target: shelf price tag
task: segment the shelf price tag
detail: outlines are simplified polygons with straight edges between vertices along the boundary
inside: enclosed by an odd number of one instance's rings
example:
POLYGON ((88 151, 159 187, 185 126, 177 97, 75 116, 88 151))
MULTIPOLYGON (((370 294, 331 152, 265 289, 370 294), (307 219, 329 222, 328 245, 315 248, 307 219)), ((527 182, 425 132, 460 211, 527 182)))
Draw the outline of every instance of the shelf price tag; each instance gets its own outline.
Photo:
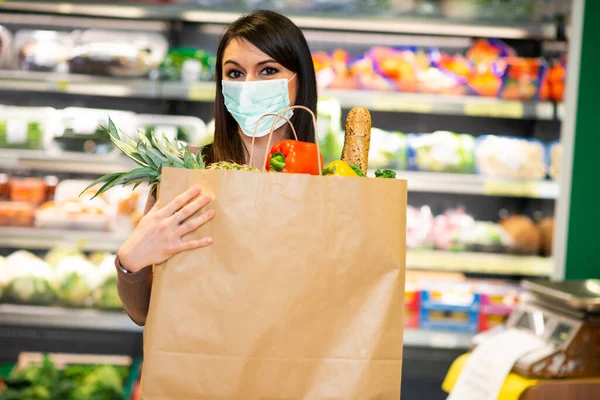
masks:
POLYGON ((49 90, 51 90, 61 92, 67 92, 69 87, 69 81, 66 79, 58 79, 56 80, 51 80, 47 82, 47 83, 49 90))
POLYGON ((484 195, 493 196, 525 197, 526 198, 540 198, 541 196, 540 185, 536 182, 508 182, 486 181, 484 184, 484 195))
POLYGON ((198 83, 193 83, 189 85, 188 90, 187 96, 189 100, 193 101, 206 102, 210 101, 211 102, 215 100, 216 92, 216 88, 213 86, 209 86, 205 83, 202 84, 198 83))
POLYGON ((470 100, 464 104, 464 114, 468 116, 491 117, 520 119, 524 117, 524 103, 517 101, 492 101, 494 102, 470 100))
POLYGON ((395 112, 418 113, 432 113, 433 109, 432 102, 425 100, 412 98, 408 96, 403 96, 400 94, 396 94, 392 96, 387 96, 383 95, 374 97, 373 106, 373 111, 388 111, 395 112))

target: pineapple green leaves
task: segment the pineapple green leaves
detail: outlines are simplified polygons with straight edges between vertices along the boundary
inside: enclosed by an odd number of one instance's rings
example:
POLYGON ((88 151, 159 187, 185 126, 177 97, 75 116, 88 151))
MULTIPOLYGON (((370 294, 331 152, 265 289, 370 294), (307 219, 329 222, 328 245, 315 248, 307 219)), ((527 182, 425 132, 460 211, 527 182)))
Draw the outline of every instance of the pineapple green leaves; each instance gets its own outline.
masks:
POLYGON ((107 174, 101 177, 90 184, 82 193, 99 184, 103 184, 93 197, 98 196, 115 186, 124 186, 132 184, 136 187, 140 184, 146 182, 153 187, 160 181, 162 167, 168 167, 192 169, 205 169, 201 148, 193 155, 188 147, 180 145, 176 139, 170 140, 164 135, 159 136, 155 134, 140 132, 138 142, 125 133, 121 134, 110 117, 107 130, 114 145, 118 148, 128 157, 140 166, 128 172, 107 174))

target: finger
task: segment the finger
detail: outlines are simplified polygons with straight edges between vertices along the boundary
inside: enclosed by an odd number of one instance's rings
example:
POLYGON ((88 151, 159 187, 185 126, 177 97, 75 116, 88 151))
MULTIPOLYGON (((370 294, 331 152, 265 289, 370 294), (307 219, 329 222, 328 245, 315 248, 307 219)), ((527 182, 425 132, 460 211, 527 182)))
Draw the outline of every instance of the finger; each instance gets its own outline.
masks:
POLYGON ((201 248, 206 247, 212 244, 213 240, 209 237, 205 237, 205 238, 198 240, 180 241, 180 242, 177 246, 176 252, 179 253, 185 251, 201 248))
POLYGON ((199 216, 194 218, 191 218, 184 222, 179 228, 177 232, 178 235, 181 236, 194 231, 208 222, 214 218, 215 214, 215 210, 211 209, 203 213, 199 216))
POLYGON ((203 195, 198 197, 193 201, 189 203, 175 213, 179 216, 174 215, 173 217, 178 223, 182 223, 197 212, 199 210, 207 205, 211 200, 211 195, 203 195))
POLYGON ((164 207, 160 211, 163 217, 168 217, 172 215, 176 212, 180 210, 183 206, 190 202, 190 201, 201 193, 201 189, 196 186, 189 189, 183 193, 179 195, 164 207))

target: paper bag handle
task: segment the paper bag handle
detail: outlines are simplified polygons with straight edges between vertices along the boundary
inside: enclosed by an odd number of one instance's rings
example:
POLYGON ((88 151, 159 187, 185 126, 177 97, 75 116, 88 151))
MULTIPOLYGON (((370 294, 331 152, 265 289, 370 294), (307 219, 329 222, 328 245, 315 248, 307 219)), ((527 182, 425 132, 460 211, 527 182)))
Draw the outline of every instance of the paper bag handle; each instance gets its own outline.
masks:
POLYGON ((308 112, 312 118, 315 135, 315 143, 317 150, 317 163, 320 172, 323 167, 321 159, 321 154, 318 135, 317 119, 312 110, 307 107, 299 105, 294 105, 282 111, 278 114, 266 114, 260 117, 256 125, 253 135, 250 155, 250 159, 252 160, 257 129, 262 118, 269 116, 275 116, 269 135, 266 151, 263 164, 263 171, 266 171, 266 165, 270 151, 272 135, 274 132, 277 121, 281 118, 285 120, 291 127, 295 140, 299 140, 297 134, 293 125, 289 119, 282 114, 294 109, 301 109, 308 112))

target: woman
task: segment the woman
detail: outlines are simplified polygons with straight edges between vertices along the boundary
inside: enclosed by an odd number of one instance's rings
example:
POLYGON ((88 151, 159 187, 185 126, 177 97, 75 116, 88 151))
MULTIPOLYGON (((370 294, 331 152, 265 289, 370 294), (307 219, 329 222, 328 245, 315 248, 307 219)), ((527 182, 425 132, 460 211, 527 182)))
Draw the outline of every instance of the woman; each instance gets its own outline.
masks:
MULTIPOLYGON (((213 145, 205 150, 205 162, 230 161, 262 168, 269 132, 273 119, 264 117, 257 128, 256 123, 262 115, 269 113, 279 113, 292 105, 304 105, 316 113, 317 95, 315 72, 309 47, 300 29, 284 16, 270 11, 259 11, 243 17, 232 24, 222 38, 218 49, 216 66, 217 90, 215 105, 215 136, 213 145), (252 160, 249 151, 254 133, 256 137, 252 160)), ((208 195, 202 195, 201 188, 194 187, 167 204, 155 203, 153 194, 149 199, 144 216, 132 234, 118 251, 116 262, 118 273, 117 283, 120 297, 129 316, 139 325, 144 325, 148 311, 152 279, 152 265, 162 263, 175 255, 185 251, 208 246, 213 242, 209 237, 198 240, 187 240, 184 236, 207 223, 215 216, 214 210, 205 210, 200 215, 193 217, 199 210, 207 207, 211 200, 208 195)), ((292 113, 288 113, 301 141, 314 142, 315 138, 311 116, 305 112, 292 113)), ((289 128, 281 119, 273 133, 272 143, 289 138, 289 128)))

